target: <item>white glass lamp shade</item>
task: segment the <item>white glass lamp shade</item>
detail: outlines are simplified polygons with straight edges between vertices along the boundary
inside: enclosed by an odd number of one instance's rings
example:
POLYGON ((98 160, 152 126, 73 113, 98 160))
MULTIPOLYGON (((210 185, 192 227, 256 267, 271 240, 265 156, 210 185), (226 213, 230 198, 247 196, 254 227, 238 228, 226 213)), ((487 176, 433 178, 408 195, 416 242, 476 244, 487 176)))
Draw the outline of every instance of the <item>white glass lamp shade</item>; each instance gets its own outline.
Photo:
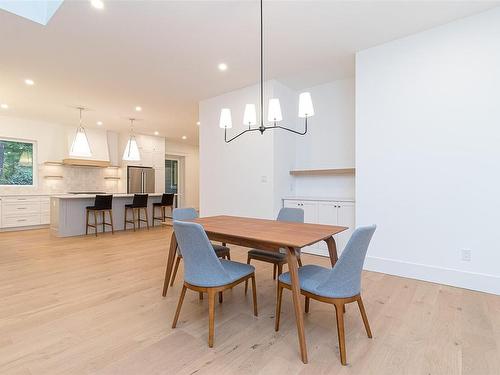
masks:
POLYGON ((282 121, 282 116, 280 104, 279 99, 275 98, 273 98, 269 100, 268 113, 268 121, 273 122, 277 122, 282 121))
POLYGON ((229 108, 223 108, 221 111, 220 118, 220 122, 219 124, 220 128, 232 128, 232 124, 231 111, 229 108))
POLYGON ((70 150, 69 155, 77 157, 91 157, 92 155, 87 137, 85 131, 83 127, 79 127, 77 131, 70 150))
POLYGON ((243 123, 246 125, 251 126, 256 125, 257 120, 256 109, 255 104, 246 104, 244 114, 244 118, 243 123))
POLYGON ((310 117, 314 115, 314 110, 310 93, 308 92, 304 92, 299 95, 299 112, 298 116, 301 118, 310 117))
POLYGON ((138 147, 136 140, 134 136, 130 136, 130 137, 125 148, 122 159, 126 161, 140 161, 140 155, 138 147))

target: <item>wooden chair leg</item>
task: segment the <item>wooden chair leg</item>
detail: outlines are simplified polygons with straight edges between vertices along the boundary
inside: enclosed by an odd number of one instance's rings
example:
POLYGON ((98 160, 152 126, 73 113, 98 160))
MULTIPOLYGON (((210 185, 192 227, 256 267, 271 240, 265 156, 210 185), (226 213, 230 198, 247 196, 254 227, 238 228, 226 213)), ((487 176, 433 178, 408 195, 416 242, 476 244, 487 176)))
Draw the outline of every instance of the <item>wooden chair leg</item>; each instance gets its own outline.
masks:
POLYGON ((88 234, 88 230, 89 226, 88 227, 89 221, 89 210, 86 210, 86 235, 88 234))
POLYGON ((278 280, 277 287, 277 298, 276 303, 275 322, 275 332, 279 331, 280 321, 281 306, 282 300, 283 287, 282 287, 280 282, 278 280))
POLYGON ((129 209, 125 208, 124 221, 124 230, 126 230, 127 220, 127 216, 128 210, 129 209))
POLYGON ((227 260, 231 260, 230 253, 229 251, 227 254, 227 260))
POLYGON ((102 215, 102 225, 103 233, 105 233, 105 211, 103 211, 105 210, 101 211, 102 215))
POLYGON ((300 256, 297 257, 298 266, 301 267, 303 266, 302 263, 300 256))
POLYGON ((180 312, 183 302, 185 296, 186 290, 187 289, 185 285, 183 285, 179 299, 173 322, 172 324, 172 328, 176 328, 176 326, 180 313, 180 312))
POLYGON ((278 264, 278 277, 282 274, 282 270, 283 266, 282 264, 278 264))
MULTIPOLYGON (((136 209, 134 208, 132 208, 133 224, 133 229, 135 233, 136 230, 136 209)), ((139 225, 139 230, 140 228, 140 222, 138 223, 139 225)))
POLYGON ((258 316, 257 302, 256 283, 255 278, 255 274, 253 274, 251 278, 252 282, 252 288, 253 300, 254 316, 258 316))
POLYGON ((149 220, 147 207, 145 209, 144 207, 145 214, 146 224, 148 231, 149 229, 149 220))
POLYGON ((310 298, 309 297, 305 297, 305 313, 309 313, 310 298))
POLYGON ((97 217, 97 212, 94 210, 93 212, 95 229, 95 236, 97 237, 98 226, 97 217))
POLYGON ((213 347, 214 339, 214 331, 215 309, 215 291, 212 289, 208 289, 208 293, 209 315, 209 327, 208 344, 211 349, 213 347))
POLYGON ((342 365, 346 366, 346 352, 345 343, 344 320, 344 316, 343 310, 342 308, 344 304, 340 304, 335 304, 336 316, 338 336, 341 361, 342 365))
POLYGON ((113 219, 112 210, 109 210, 108 213, 109 213, 110 221, 111 226, 112 234, 114 234, 114 228, 113 219))
POLYGON ((170 287, 171 286, 173 286, 178 269, 180 262, 181 258, 178 254, 176 260, 176 261, 173 272, 171 279, 170 287))
MULTIPOLYGON (((245 282, 245 295, 247 294, 248 286, 248 278, 245 282)), ((247 255, 247 264, 250 264, 250 260, 251 260, 250 256, 247 255)))
POLYGON ((219 297, 219 302, 220 304, 223 303, 223 292, 221 291, 218 293, 219 297))
POLYGON ((203 300, 203 293, 201 292, 199 292, 199 300, 203 300))
POLYGON ((367 333, 367 337, 372 338, 372 334, 369 323, 367 317, 363 302, 361 297, 360 295, 357 301, 358 305, 363 321, 367 333))
POLYGON ((276 280, 277 266, 276 264, 273 264, 273 280, 276 280))

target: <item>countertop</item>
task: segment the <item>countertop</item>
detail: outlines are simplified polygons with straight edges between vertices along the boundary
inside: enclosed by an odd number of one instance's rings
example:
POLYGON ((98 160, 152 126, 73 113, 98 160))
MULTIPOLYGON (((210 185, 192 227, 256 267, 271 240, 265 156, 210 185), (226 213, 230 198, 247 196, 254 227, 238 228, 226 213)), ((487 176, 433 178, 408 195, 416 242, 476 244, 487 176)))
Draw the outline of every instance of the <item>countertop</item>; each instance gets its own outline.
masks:
MULTIPOLYGON (((57 195, 54 195, 50 196, 53 198, 64 199, 87 199, 91 198, 91 199, 95 198, 96 194, 61 194, 57 195)), ((135 195, 133 194, 119 193, 112 194, 114 193, 108 193, 113 195, 113 198, 131 198, 135 195)), ((162 196, 162 193, 149 193, 148 195, 152 197, 157 197, 162 196)))
POLYGON ((282 198, 285 200, 297 200, 318 201, 329 201, 348 202, 354 202, 355 200, 354 198, 338 197, 313 196, 286 196, 282 198))

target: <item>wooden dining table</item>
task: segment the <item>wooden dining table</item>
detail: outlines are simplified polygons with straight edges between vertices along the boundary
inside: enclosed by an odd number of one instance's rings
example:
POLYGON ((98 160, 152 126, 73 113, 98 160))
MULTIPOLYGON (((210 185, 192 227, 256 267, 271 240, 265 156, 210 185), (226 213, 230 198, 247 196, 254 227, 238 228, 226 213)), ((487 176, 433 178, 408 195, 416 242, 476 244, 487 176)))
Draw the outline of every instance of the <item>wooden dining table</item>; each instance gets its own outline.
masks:
MULTIPOLYGON (((303 314, 300 301, 300 287, 298 273, 298 263, 295 249, 303 248, 321 241, 326 242, 332 267, 334 266, 338 258, 335 240, 333 236, 347 229, 346 227, 315 224, 288 222, 231 216, 224 216, 201 217, 190 221, 201 224, 210 240, 246 247, 279 252, 281 248, 286 249, 288 266, 291 278, 292 295, 301 357, 303 363, 307 363, 307 352, 304 328, 303 314)), ((177 241, 173 231, 170 244, 163 290, 163 297, 167 293, 176 253, 177 241)))

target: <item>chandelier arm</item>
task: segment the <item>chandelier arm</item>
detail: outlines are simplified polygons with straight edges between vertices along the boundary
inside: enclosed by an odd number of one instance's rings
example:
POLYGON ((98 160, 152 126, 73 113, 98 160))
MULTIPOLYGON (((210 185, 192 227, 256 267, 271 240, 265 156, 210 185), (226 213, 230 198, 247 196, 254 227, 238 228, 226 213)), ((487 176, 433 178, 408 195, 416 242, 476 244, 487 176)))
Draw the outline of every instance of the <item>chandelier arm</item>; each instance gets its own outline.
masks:
POLYGON ((304 135, 306 134, 308 129, 307 126, 307 116, 305 119, 305 130, 302 132, 297 131, 286 127, 280 126, 279 125, 267 127, 266 129, 278 128, 289 131, 296 134, 300 135, 304 135))
POLYGON ((226 143, 228 143, 234 140, 244 134, 249 132, 260 131, 260 129, 258 128, 247 129, 245 130, 233 137, 228 140, 227 137, 227 128, 223 128, 225 129, 225 135, 224 139, 226 143))

